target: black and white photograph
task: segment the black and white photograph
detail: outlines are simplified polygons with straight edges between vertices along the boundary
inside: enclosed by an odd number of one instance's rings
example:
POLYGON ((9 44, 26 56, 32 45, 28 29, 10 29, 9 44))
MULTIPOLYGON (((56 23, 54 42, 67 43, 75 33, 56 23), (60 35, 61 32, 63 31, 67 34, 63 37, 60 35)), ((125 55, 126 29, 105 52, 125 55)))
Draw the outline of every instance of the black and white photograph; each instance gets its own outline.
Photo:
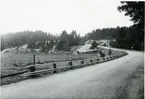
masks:
POLYGON ((144 99, 144 46, 144 31, 145 33, 144 19, 145 1, 131 1, 109 0, 0 0, 0 78, 0 99, 144 99))

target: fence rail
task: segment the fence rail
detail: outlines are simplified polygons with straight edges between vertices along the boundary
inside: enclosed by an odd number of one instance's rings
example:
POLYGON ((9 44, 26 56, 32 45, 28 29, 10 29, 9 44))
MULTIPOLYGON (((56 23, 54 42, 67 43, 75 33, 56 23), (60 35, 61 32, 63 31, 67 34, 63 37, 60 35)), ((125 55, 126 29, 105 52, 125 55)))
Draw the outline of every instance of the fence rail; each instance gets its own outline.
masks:
POLYGON ((4 75, 0 77, 1 79, 4 78, 14 76, 26 73, 29 71, 27 70, 19 72, 13 74, 5 75, 4 75))

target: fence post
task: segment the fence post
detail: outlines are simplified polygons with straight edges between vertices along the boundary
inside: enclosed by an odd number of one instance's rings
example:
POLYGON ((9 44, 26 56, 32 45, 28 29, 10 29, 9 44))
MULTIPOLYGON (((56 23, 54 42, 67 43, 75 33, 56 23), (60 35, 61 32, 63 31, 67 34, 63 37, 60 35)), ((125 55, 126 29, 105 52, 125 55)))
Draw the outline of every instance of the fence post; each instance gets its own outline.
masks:
POLYGON ((53 63, 53 73, 56 73, 56 65, 57 64, 53 63))
POLYGON ((99 60, 98 58, 96 63, 99 63, 100 59, 99 60))
POLYGON ((35 67, 35 55, 33 55, 33 61, 35 67))
POLYGON ((90 63, 91 66, 93 61, 93 60, 91 58, 90 63))
POLYGON ((79 61, 81 62, 81 66, 84 66, 84 61, 79 61))
POLYGON ((68 64, 70 67, 70 69, 74 69, 72 67, 72 62, 70 62, 72 61, 68 62, 68 64))
POLYGON ((35 66, 30 66, 29 68, 28 66, 28 71, 33 72, 35 72, 36 68, 35 70, 35 66))

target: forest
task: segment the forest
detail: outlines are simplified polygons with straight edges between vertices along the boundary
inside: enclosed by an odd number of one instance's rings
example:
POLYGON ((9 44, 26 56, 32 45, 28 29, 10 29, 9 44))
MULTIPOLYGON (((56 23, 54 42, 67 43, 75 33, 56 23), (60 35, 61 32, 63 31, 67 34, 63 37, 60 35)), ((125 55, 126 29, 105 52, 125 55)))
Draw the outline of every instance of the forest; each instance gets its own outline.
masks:
POLYGON ((93 30, 85 35, 84 37, 79 35, 77 32, 77 31, 74 30, 70 33, 66 33, 68 32, 64 30, 61 34, 57 36, 50 33, 41 31, 42 30, 30 31, 24 31, 13 33, 11 33, 3 35, 1 33, 1 50, 12 47, 18 47, 25 44, 28 44, 28 48, 34 49, 35 48, 40 48, 41 46, 42 51, 50 50, 55 43, 56 47, 56 50, 61 51, 69 51, 72 46, 77 45, 83 44, 88 40, 111 40, 110 45, 113 47, 129 49, 140 50, 144 50, 144 2, 121 2, 121 6, 118 7, 118 11, 126 13, 124 14, 131 17, 131 21, 135 24, 129 27, 121 27, 117 26, 116 28, 109 28, 97 29, 93 30), (45 44, 46 41, 50 41, 48 44, 48 42, 45 44))
POLYGON ((44 32, 40 30, 38 31, 25 31, 21 32, 11 33, 5 35, 1 35, 1 50, 3 50, 7 48, 14 47, 15 47, 19 48, 21 45, 28 44, 28 48, 30 48, 33 52, 33 49, 38 49, 36 48, 40 49, 39 48, 43 51, 47 51, 51 50, 54 45, 56 46, 56 50, 61 51, 69 51, 71 47, 77 45, 82 44, 85 40, 85 38, 80 36, 77 32, 73 30, 72 32, 68 34, 65 30, 63 31, 62 31, 61 35, 58 36, 50 34, 51 33, 44 32))
POLYGON ((123 1, 122 3, 121 1, 121 6, 118 7, 118 11, 123 12, 125 12, 125 16, 129 16, 130 17, 134 24, 132 26, 128 27, 119 27, 119 26, 115 28, 110 28, 98 29, 94 30, 86 35, 86 38, 89 39, 99 40, 102 39, 106 39, 110 40, 113 39, 117 40, 114 42, 112 41, 110 42, 112 47, 122 48, 129 49, 140 50, 144 50, 144 3, 143 1, 137 2, 127 2, 123 1))

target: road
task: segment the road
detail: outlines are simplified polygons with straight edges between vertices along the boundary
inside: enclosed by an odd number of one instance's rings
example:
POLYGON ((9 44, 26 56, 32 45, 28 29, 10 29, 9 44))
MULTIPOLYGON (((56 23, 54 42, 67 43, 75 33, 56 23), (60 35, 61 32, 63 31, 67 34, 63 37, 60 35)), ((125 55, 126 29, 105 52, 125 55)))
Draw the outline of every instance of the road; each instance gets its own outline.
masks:
POLYGON ((125 50, 128 52, 128 55, 111 61, 91 66, 73 70, 51 75, 44 77, 35 79, 31 79, 8 85, 1 86, 1 99, 133 99, 131 98, 138 99, 143 99, 140 92, 144 91, 143 90, 143 66, 144 68, 143 53, 141 52, 125 50))

